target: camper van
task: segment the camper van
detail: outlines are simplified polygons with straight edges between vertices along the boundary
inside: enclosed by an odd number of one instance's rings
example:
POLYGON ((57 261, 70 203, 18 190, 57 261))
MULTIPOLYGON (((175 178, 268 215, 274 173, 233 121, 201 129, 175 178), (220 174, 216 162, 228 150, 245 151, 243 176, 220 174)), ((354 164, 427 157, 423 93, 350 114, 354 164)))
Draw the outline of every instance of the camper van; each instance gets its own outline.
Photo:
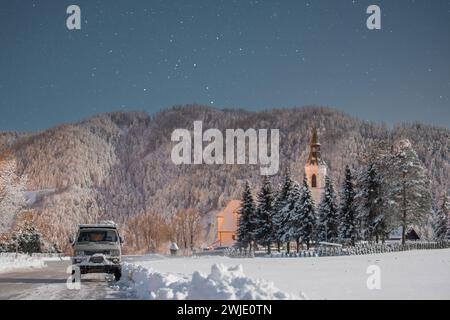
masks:
POLYGON ((72 260, 72 265, 79 268, 81 274, 94 273, 104 273, 113 274, 116 280, 119 280, 121 276, 121 246, 123 241, 119 234, 116 224, 112 222, 106 222, 98 224, 80 224, 75 238, 71 239, 74 253, 72 260))

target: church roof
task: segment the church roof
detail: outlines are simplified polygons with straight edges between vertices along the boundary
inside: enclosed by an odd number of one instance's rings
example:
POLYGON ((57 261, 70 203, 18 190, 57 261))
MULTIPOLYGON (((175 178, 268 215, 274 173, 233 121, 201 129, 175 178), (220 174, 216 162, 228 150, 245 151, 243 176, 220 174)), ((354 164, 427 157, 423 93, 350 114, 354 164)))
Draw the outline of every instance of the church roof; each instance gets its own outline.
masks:
POLYGON ((320 143, 318 141, 317 131, 315 127, 314 126, 311 139, 310 144, 310 146, 316 145, 320 145, 320 143))

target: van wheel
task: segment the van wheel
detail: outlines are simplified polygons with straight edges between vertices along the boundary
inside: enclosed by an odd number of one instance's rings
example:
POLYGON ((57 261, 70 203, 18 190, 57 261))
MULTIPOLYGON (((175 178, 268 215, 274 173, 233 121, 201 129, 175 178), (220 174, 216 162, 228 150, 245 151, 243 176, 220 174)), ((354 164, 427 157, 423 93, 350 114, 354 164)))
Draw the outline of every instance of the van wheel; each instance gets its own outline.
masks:
POLYGON ((120 270, 115 270, 114 275, 116 281, 119 281, 121 277, 121 270, 119 269, 120 270))

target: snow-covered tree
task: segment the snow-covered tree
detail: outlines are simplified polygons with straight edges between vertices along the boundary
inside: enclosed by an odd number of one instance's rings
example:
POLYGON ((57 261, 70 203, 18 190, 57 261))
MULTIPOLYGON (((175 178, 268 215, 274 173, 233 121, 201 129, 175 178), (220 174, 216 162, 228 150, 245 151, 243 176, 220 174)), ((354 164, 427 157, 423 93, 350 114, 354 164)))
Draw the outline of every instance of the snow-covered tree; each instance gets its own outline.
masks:
POLYGON ((363 168, 357 179, 357 191, 355 199, 358 214, 357 216, 360 227, 359 233, 362 239, 372 241, 375 237, 376 243, 380 238, 384 239, 386 235, 387 231, 386 221, 383 208, 385 208, 381 188, 382 178, 378 171, 377 166, 374 162, 370 162, 367 167, 363 168))
POLYGON ((297 245, 296 250, 299 251, 299 247, 301 238, 301 234, 302 222, 300 200, 301 202, 301 193, 300 186, 294 181, 289 191, 287 196, 287 200, 284 207, 281 210, 281 217, 283 218, 282 231, 280 231, 280 241, 287 244, 287 251, 290 252, 290 241, 295 240, 297 245))
POLYGON ((247 180, 244 185, 244 189, 242 195, 241 206, 239 210, 239 215, 237 233, 237 245, 241 248, 252 250, 252 243, 253 239, 255 214, 255 205, 252 194, 250 184, 247 180))
POLYGON ((356 215, 355 204, 355 194, 352 174, 349 166, 346 166, 345 171, 345 176, 341 191, 339 213, 340 224, 339 227, 339 236, 340 240, 344 242, 348 242, 354 245, 358 237, 357 219, 356 215))
POLYGON ((274 236, 272 219, 274 210, 274 200, 273 195, 272 186, 268 177, 264 175, 262 186, 257 196, 256 205, 256 213, 254 221, 254 225, 253 236, 256 242, 261 245, 267 246, 267 251, 269 255, 271 252, 271 244, 273 241, 274 236))
POLYGON ((394 151, 392 159, 391 176, 386 178, 389 179, 389 201, 393 213, 397 218, 402 228, 402 243, 405 243, 406 230, 413 225, 422 225, 427 219, 431 213, 431 203, 430 182, 425 169, 422 163, 418 157, 409 140, 405 139, 399 141, 394 147, 394 151))
POLYGON ((309 186, 305 174, 303 181, 300 194, 300 198, 298 202, 298 209, 295 210, 300 213, 299 219, 301 222, 300 233, 302 242, 306 243, 308 250, 311 242, 315 239, 316 225, 316 219, 315 206, 309 186))
POLYGON ((13 235, 12 241, 18 245, 18 252, 31 254, 32 253, 37 253, 41 252, 42 241, 42 237, 40 232, 32 225, 28 225, 23 229, 19 230, 18 232, 13 235))
POLYGON ((288 205, 288 201, 293 187, 293 183, 289 169, 286 169, 283 176, 283 180, 275 199, 274 208, 273 222, 274 232, 274 239, 277 243, 279 252, 281 243, 285 242, 285 236, 289 229, 288 221, 289 219, 289 210, 283 210, 288 205))
POLYGON ((8 231, 10 229, 15 218, 25 204, 25 189, 27 180, 25 175, 20 176, 17 174, 16 161, 12 156, 8 155, 0 158, 0 233, 8 231))
POLYGON ((30 254, 35 253, 40 253, 44 249, 50 249, 45 247, 45 242, 41 234, 35 226, 35 223, 33 214, 29 212, 25 212, 20 214, 16 219, 14 228, 7 234, 0 238, 0 251, 26 253, 30 254))
POLYGON ((325 178, 325 184, 324 191, 322 195, 318 210, 317 236, 319 241, 334 242, 338 240, 338 228, 339 224, 337 203, 336 200, 336 196, 331 178, 327 175, 325 178))
POLYGON ((450 204, 447 195, 443 195, 441 204, 439 207, 435 216, 434 227, 434 234, 435 240, 441 241, 447 239, 449 235, 449 224, 450 204))

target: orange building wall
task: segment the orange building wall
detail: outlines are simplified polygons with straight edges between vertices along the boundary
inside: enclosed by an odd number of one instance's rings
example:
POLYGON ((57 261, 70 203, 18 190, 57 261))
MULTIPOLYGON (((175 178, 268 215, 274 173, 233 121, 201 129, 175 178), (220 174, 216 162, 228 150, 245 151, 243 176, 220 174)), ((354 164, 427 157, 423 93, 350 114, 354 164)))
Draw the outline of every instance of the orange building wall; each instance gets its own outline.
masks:
POLYGON ((236 233, 238 222, 238 213, 240 206, 241 201, 237 200, 231 200, 228 204, 216 217, 217 221, 217 246, 226 246, 230 247, 234 245, 236 241, 236 233))

